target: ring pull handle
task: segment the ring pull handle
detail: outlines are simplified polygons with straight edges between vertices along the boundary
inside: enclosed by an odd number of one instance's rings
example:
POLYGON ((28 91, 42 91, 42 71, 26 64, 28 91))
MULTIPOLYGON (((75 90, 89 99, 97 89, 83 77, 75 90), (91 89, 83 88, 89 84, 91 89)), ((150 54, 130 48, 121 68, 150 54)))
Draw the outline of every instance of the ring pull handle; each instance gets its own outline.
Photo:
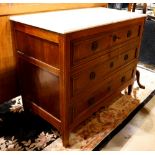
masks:
POLYGON ((114 64, 113 60, 112 63, 111 61, 109 66, 111 67, 109 68, 113 68, 114 64))
POLYGON ((128 60, 128 54, 125 54, 124 56, 124 60, 128 60))
POLYGON ((98 42, 97 41, 93 41, 95 42, 92 42, 91 47, 92 52, 93 51, 97 50, 98 46, 98 42))
POLYGON ((96 77, 96 73, 95 72, 91 72, 89 78, 91 79, 89 80, 94 80, 96 77))
POLYGON ((129 38, 130 37, 132 33, 131 34, 131 30, 128 30, 127 34, 127 38, 129 38))
POLYGON ((108 86, 107 89, 108 92, 112 91, 111 90, 111 86, 108 86))
POLYGON ((124 83, 126 79, 124 75, 121 79, 121 82, 124 83))
POLYGON ((117 36, 116 35, 112 35, 114 36, 112 37, 114 42, 117 40, 117 36))
POLYGON ((118 37, 115 33, 112 37, 112 38, 114 42, 118 39, 120 39, 120 37, 118 37))

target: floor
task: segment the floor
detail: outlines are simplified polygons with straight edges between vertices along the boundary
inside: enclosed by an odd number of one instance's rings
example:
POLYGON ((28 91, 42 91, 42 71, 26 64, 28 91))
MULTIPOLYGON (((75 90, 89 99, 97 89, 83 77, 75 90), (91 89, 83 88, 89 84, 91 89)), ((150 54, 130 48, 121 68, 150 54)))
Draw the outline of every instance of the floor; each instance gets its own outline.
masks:
MULTIPOLYGON (((155 96, 140 110, 128 124, 117 134, 116 134, 108 144, 102 148, 102 151, 155 151, 155 96)), ((145 75, 142 74, 141 76, 145 76, 146 77, 145 80, 149 80, 149 74, 145 75)), ((151 84, 153 85, 150 87, 154 87, 155 89, 155 84, 151 84)), ((146 82, 144 81, 143 81, 141 82, 146 82)))
POLYGON ((103 151, 155 151, 155 97, 153 97, 151 101, 139 112, 137 114, 130 122, 130 123, 123 128, 102 150, 103 151))

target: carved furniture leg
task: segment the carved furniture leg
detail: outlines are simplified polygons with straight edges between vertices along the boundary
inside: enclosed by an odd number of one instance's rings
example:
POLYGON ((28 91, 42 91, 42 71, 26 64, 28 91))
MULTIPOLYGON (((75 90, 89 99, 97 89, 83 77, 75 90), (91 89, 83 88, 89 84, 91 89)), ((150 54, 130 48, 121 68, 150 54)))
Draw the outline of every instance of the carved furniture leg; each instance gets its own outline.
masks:
POLYGON ((145 89, 145 86, 141 85, 139 79, 140 81, 140 73, 137 69, 136 72, 136 78, 138 86, 142 89, 145 89))

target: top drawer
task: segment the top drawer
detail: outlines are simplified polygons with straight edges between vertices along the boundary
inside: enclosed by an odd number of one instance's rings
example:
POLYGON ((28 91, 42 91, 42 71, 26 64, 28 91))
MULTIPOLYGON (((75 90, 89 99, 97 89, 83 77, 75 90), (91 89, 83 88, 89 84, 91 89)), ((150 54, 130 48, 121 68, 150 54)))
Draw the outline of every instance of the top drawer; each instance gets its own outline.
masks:
POLYGON ((140 28, 141 28, 140 25, 130 25, 132 26, 125 27, 121 27, 121 28, 114 31, 107 32, 98 34, 98 35, 91 36, 90 38, 78 40, 79 41, 74 41, 72 45, 73 57, 72 56, 73 65, 75 65, 80 61, 90 56, 92 56, 98 53, 102 54, 106 54, 107 51, 104 50, 114 46, 126 41, 127 41, 135 37, 137 37, 139 36, 140 28))

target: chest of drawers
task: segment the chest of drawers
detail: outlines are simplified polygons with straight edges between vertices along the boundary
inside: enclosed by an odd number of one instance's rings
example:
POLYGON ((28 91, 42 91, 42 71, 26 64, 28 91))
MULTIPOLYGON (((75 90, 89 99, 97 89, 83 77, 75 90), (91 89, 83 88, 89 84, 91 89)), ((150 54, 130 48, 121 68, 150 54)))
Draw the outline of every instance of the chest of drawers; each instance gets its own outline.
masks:
MULTIPOLYGON (((128 86, 133 84, 139 52, 140 43, 142 34, 145 17, 141 15, 133 15, 131 20, 131 13, 127 13, 126 20, 117 19, 115 22, 109 21, 109 23, 102 23, 91 26, 85 25, 87 22, 82 23, 85 27, 77 29, 70 23, 70 30, 64 30, 66 25, 57 27, 62 28, 64 31, 57 29, 50 24, 50 29, 41 22, 48 22, 42 18, 50 14, 51 20, 55 17, 55 13, 42 13, 42 14, 19 16, 11 17, 14 37, 15 47, 18 62, 17 67, 20 88, 24 103, 24 107, 30 109, 57 128, 61 133, 64 146, 69 145, 69 132, 84 120, 90 116, 100 108, 104 106, 107 106, 110 101, 116 98, 121 91, 128 86), (44 21, 37 23, 38 17, 44 21)), ((105 8, 98 8, 94 9, 86 9, 89 17, 89 12, 96 14, 96 9, 103 10, 105 8)), ((62 11, 57 17, 60 15, 68 17, 69 12, 62 11)), ((110 9, 105 9, 106 12, 110 10, 109 14, 113 14, 110 9)), ((74 15, 82 12, 76 10, 74 15)), ((80 19, 75 25, 82 22, 80 19)), ((72 14, 72 10, 70 10, 70 14, 72 14)), ((84 16, 86 14, 82 11, 84 16)))

